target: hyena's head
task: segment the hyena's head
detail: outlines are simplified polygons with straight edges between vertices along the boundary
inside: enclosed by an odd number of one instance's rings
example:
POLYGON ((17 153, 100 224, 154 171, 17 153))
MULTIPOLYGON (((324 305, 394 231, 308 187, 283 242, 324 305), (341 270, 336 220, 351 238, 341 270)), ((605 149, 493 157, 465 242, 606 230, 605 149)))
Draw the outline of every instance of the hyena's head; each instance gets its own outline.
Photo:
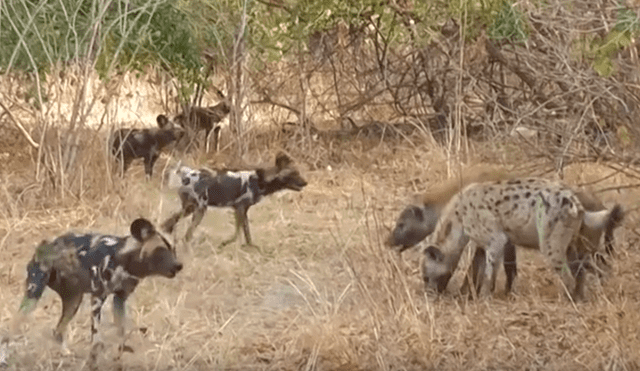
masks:
POLYGON ((163 235, 157 231, 151 222, 143 218, 134 220, 130 227, 131 235, 130 240, 119 254, 128 256, 129 260, 127 270, 131 273, 139 277, 158 275, 170 278, 173 278, 183 267, 182 263, 177 260, 175 249, 163 235))
POLYGON ((300 191, 307 185, 307 181, 302 176, 295 166, 293 162, 288 156, 283 153, 279 153, 276 158, 276 163, 275 167, 256 170, 261 181, 261 187, 265 190, 265 194, 269 194, 281 190, 288 189, 296 191, 300 191))
POLYGON ((435 207, 428 205, 408 205, 401 213, 393 230, 386 241, 388 246, 396 248, 397 251, 401 252, 417 244, 433 232, 438 220, 439 214, 435 207))
POLYGON ((446 289, 448 283, 452 276, 452 270, 448 264, 446 255, 436 246, 430 245, 424 251, 424 258, 422 264, 422 274, 426 290, 434 290, 440 293, 446 289))

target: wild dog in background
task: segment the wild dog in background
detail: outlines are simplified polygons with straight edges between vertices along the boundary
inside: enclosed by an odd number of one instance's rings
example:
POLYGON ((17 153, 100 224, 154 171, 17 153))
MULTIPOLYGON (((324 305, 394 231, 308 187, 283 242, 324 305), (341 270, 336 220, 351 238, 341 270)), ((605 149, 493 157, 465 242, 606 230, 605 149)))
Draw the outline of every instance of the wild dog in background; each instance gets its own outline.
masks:
POLYGON ((425 242, 423 266, 423 277, 426 287, 443 291, 456 268, 462 252, 470 239, 480 246, 485 246, 486 258, 485 272, 481 292, 483 296, 488 294, 490 287, 494 287, 498 264, 503 258, 505 247, 510 244, 539 249, 552 268, 561 276, 565 286, 572 291, 573 299, 581 299, 583 295, 585 258, 590 254, 571 243, 579 237, 582 229, 590 231, 603 231, 621 211, 619 205, 597 212, 586 211, 573 190, 562 183, 539 178, 523 178, 504 181, 471 184, 455 195, 443 210, 434 232, 425 242))
POLYGON ((113 294, 114 317, 122 342, 119 349, 133 351, 124 345, 125 323, 125 301, 143 278, 156 275, 172 278, 183 268, 182 264, 177 260, 174 248, 155 228, 148 220, 141 218, 134 221, 130 227, 131 235, 123 237, 93 233, 81 234, 68 233, 51 241, 43 241, 37 248, 33 257, 27 266, 26 290, 13 326, 13 333, 17 330, 22 319, 35 309, 37 303, 47 286, 57 292, 62 301, 62 314, 54 332, 54 338, 64 346, 66 329, 79 307, 85 293, 91 293, 92 320, 91 329, 92 346, 89 363, 94 369, 97 356, 104 346, 98 330, 101 317, 101 309, 109 294, 113 294))
MULTIPOLYGON (((214 142, 213 148, 216 153, 219 149, 219 142, 220 122, 230 113, 230 106, 228 100, 221 91, 216 89, 216 93, 221 100, 218 104, 207 107, 192 107, 175 116, 174 121, 195 137, 199 131, 205 130, 205 142, 206 152, 209 152, 209 136, 213 130, 214 142)), ((193 139, 190 134, 190 140, 193 139)))
MULTIPOLYGON (((456 177, 448 180, 422 195, 418 203, 407 206, 401 213, 392 232, 385 243, 401 252, 416 245, 433 232, 442 210, 455 194, 468 185, 473 183, 506 180, 516 178, 517 174, 509 173, 504 169, 483 165, 463 170, 461 177, 456 177)), ((613 234, 623 217, 622 209, 616 209, 617 212, 603 230, 590 230, 583 227, 580 232, 581 238, 571 242, 580 250, 590 251, 592 255, 596 257, 601 266, 607 266, 607 262, 600 252, 600 241, 603 234, 606 255, 612 255, 614 240, 613 234)), ((484 271, 485 253, 483 246, 477 246, 470 270, 465 278, 461 291, 466 292, 470 285, 475 287, 478 293, 482 282, 481 278, 484 271)), ((506 275, 505 292, 509 293, 512 289, 514 280, 517 275, 516 250, 515 246, 511 243, 506 246, 503 263, 506 275)), ((600 211, 605 210, 605 206, 593 195, 585 191, 577 190, 576 195, 586 211, 600 211)))
POLYGON ((112 133, 110 140, 111 153, 119 163, 123 177, 132 161, 137 158, 144 158, 145 174, 150 178, 153 172, 153 167, 162 150, 180 139, 184 134, 184 129, 178 127, 164 115, 157 115, 157 122, 158 128, 134 129, 120 129, 112 133))
POLYGON ((168 218, 162 225, 164 231, 171 233, 180 219, 189 215, 193 214, 191 223, 187 230, 185 237, 187 241, 191 239, 195 228, 199 225, 208 207, 233 207, 235 214, 235 233, 230 239, 222 242, 221 246, 225 246, 237 239, 241 225, 247 245, 253 245, 250 232, 247 214, 250 207, 260 201, 263 197, 282 190, 300 191, 307 185, 307 181, 303 178, 289 157, 282 153, 278 153, 274 167, 260 168, 253 170, 238 171, 224 170, 216 171, 196 170, 180 165, 169 175, 177 178, 180 185, 178 191, 182 206, 180 210, 168 218))

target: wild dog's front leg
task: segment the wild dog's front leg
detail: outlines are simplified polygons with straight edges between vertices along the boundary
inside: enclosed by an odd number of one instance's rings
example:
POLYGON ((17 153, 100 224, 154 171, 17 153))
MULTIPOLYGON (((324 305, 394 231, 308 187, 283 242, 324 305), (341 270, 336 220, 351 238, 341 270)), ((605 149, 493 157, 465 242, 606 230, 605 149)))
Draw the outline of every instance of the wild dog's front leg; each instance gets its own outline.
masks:
POLYGON ((234 235, 230 239, 226 240, 221 243, 220 247, 223 247, 235 241, 238 237, 240 231, 240 227, 242 226, 246 244, 251 246, 252 242, 249 228, 248 223, 247 214, 248 208, 244 206, 238 206, 234 208, 234 212, 235 228, 234 235))
POLYGON ((166 221, 162 223, 161 228, 167 233, 173 233, 175 227, 179 220, 190 215, 196 210, 197 206, 195 203, 183 200, 181 209, 177 212, 170 216, 166 221))
POLYGON ((125 312, 125 302, 128 296, 125 292, 119 292, 114 295, 113 300, 113 305, 114 321, 118 330, 118 336, 120 337, 121 343, 119 347, 119 352, 129 352, 133 353, 133 349, 125 344, 125 321, 126 317, 125 312))
POLYGON ((106 297, 102 295, 92 295, 92 313, 91 336, 92 347, 90 353, 89 362, 89 366, 91 370, 97 370, 97 363, 96 363, 98 355, 104 348, 103 341, 99 333, 99 328, 101 317, 101 309, 105 301, 106 297))
POLYGON ((76 292, 62 298, 62 306, 63 304, 62 313, 60 319, 54 331, 54 338, 57 342, 61 344, 64 351, 66 351, 66 342, 65 336, 67 327, 69 323, 75 315, 83 298, 83 292, 76 292))

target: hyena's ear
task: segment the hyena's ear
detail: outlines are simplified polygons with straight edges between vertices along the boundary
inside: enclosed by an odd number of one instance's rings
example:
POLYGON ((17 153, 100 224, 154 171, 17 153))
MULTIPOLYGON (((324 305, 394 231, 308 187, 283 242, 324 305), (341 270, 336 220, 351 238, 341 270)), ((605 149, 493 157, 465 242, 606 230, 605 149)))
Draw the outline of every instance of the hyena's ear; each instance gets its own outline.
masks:
POLYGON ((282 169, 290 165, 293 161, 287 155, 282 152, 279 152, 276 157, 276 166, 278 169, 282 169))
POLYGON ((428 247, 428 248, 424 250, 424 254, 430 259, 438 262, 442 262, 444 259, 444 254, 435 246, 432 245, 428 247))
POLYGON ((422 208, 415 206, 410 206, 410 210, 416 219, 421 222, 424 221, 425 217, 422 208))
POLYGON ((156 234, 155 228, 151 222, 144 218, 139 218, 132 223, 130 228, 131 234, 135 239, 141 242, 146 241, 152 237, 156 234))

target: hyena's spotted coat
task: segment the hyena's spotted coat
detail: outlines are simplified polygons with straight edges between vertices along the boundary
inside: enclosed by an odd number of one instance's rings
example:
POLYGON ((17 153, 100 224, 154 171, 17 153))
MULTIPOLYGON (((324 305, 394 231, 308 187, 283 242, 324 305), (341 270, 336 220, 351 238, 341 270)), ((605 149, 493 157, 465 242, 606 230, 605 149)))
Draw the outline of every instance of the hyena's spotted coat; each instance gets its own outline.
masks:
POLYGON ((505 248, 511 244, 540 249, 546 260, 561 276, 566 287, 572 291, 575 298, 582 297, 585 258, 589 252, 571 242, 587 231, 602 231, 620 211, 620 206, 596 212, 586 211, 574 191, 562 183, 539 178, 526 178, 497 182, 476 183, 468 186, 452 198, 443 211, 434 232, 428 239, 424 250, 423 277, 426 287, 444 290, 459 261, 461 254, 469 239, 486 248, 486 264, 481 294, 486 296, 495 283, 496 270, 503 257, 505 248))

